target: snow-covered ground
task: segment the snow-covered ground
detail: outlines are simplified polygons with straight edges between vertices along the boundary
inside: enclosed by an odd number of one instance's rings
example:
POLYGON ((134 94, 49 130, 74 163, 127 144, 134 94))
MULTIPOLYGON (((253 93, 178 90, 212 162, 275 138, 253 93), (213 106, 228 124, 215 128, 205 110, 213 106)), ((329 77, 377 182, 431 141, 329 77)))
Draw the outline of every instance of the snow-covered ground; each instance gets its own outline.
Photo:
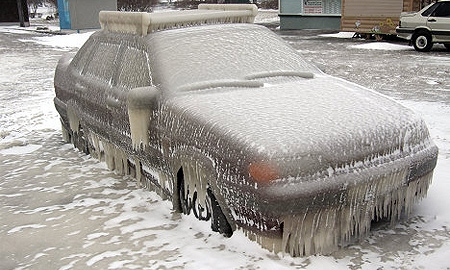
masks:
POLYGON ((53 73, 58 59, 64 52, 77 47, 88 37, 89 33, 55 36, 19 30, 14 27, 0 27, 0 269, 272 269, 450 269, 450 212, 447 208, 450 203, 450 54, 437 45, 432 53, 419 54, 406 45, 339 38, 314 31, 277 32, 310 61, 315 63, 328 73, 367 86, 393 98, 420 114, 426 121, 435 142, 441 150, 433 182, 427 197, 415 207, 412 216, 394 227, 382 222, 376 224, 367 239, 327 256, 312 256, 304 258, 293 258, 287 255, 270 253, 249 240, 239 230, 229 239, 211 232, 208 224, 173 212, 170 203, 162 200, 155 193, 137 188, 134 179, 117 175, 107 169, 106 165, 73 149, 71 145, 63 144, 59 128, 58 115, 53 105, 53 73))

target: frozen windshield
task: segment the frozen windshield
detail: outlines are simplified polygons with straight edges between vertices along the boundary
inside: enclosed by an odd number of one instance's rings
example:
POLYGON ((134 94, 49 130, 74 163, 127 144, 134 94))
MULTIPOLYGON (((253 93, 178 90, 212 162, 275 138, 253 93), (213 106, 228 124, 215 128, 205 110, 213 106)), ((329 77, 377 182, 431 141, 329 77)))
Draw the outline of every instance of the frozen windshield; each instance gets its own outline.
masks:
POLYGON ((234 80, 237 85, 245 86, 243 82, 261 77, 274 75, 285 76, 297 74, 310 76, 306 73, 311 70, 310 66, 300 57, 294 49, 289 46, 276 35, 264 27, 256 25, 244 24, 227 24, 185 28, 159 32, 149 35, 148 40, 152 53, 152 60, 157 78, 162 87, 174 91, 184 91, 181 89, 192 89, 191 85, 204 85, 211 81, 213 86, 222 81, 229 85, 233 85, 234 80))

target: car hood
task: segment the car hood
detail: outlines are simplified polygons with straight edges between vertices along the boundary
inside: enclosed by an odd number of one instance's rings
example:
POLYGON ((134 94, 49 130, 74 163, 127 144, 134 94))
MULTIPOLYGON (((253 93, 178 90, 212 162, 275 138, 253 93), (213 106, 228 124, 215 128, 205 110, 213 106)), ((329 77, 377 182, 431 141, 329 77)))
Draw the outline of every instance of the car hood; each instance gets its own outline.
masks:
POLYGON ((222 88, 197 91, 171 98, 168 102, 173 109, 178 110, 189 124, 200 128, 202 133, 214 133, 215 137, 224 140, 240 149, 244 149, 245 154, 264 160, 306 157, 313 163, 318 161, 324 166, 336 166, 351 162, 361 161, 378 156, 384 156, 396 152, 409 152, 429 141, 428 131, 423 121, 412 112, 389 98, 365 88, 337 78, 320 75, 313 79, 302 79, 280 84, 266 84, 259 88, 222 88))

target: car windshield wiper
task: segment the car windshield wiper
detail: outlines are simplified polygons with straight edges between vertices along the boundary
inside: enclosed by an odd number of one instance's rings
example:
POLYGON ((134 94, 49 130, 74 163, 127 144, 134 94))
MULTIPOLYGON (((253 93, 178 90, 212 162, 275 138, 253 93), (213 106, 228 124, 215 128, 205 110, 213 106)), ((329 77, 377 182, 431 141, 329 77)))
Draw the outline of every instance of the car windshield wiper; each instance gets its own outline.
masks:
POLYGON ((282 77, 280 76, 287 77, 299 77, 308 79, 313 78, 314 78, 314 74, 312 72, 306 71, 283 70, 282 70, 279 70, 275 71, 265 71, 251 74, 247 75, 244 77, 246 80, 250 80, 263 78, 272 77, 282 77))
POLYGON ((261 82, 245 80, 234 80, 228 79, 230 80, 224 79, 226 80, 216 80, 197 82, 184 85, 178 88, 178 92, 183 92, 190 91, 207 89, 227 87, 239 87, 254 88, 263 87, 264 84, 261 82))

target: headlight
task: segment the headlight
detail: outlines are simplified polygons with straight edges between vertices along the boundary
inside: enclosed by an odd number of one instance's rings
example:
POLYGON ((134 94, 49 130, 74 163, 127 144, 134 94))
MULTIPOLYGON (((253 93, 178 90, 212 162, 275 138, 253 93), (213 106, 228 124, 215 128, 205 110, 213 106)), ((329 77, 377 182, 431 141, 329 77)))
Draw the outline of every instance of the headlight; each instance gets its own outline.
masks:
POLYGON ((250 164, 248 169, 249 171, 250 176, 256 181, 260 183, 267 183, 269 182, 280 178, 280 174, 276 166, 275 165, 268 162, 263 161, 261 162, 255 162, 250 164))
POLYGON ((322 172, 327 169, 330 165, 322 156, 315 157, 307 156, 302 157, 292 158, 279 158, 271 160, 263 160, 251 162, 248 168, 249 175, 258 183, 268 183, 274 180, 292 178, 303 178, 304 180, 308 179, 313 175, 322 172))

